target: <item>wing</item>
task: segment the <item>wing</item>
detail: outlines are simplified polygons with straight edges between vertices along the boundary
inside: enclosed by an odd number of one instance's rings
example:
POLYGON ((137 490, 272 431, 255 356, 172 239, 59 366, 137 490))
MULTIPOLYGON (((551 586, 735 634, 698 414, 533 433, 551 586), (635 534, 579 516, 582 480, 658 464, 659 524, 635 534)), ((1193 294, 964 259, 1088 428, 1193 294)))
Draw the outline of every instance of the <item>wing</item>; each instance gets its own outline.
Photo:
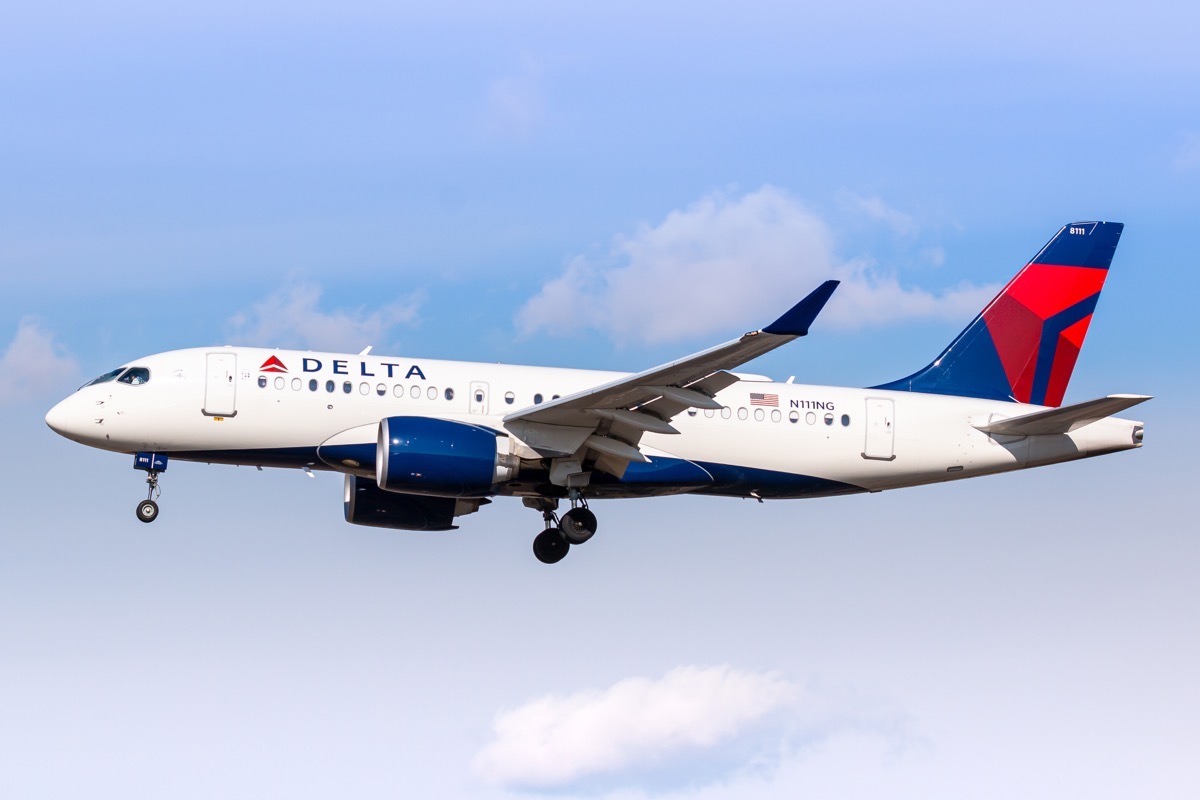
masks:
POLYGON ((597 468, 621 476, 630 461, 647 461, 637 446, 643 433, 678 434, 669 421, 687 408, 717 409, 722 406, 712 397, 739 379, 728 371, 808 333, 811 325, 840 282, 831 280, 824 283, 770 325, 694 355, 508 415, 502 420, 506 428, 545 458, 585 458, 589 450, 594 454, 597 468))

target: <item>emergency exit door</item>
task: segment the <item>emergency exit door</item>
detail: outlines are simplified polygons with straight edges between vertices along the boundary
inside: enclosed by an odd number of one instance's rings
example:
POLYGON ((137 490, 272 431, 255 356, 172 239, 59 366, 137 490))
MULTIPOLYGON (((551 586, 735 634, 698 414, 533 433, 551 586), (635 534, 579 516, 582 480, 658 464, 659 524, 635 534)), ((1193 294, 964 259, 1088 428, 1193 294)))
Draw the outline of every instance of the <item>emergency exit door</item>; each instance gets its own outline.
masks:
POLYGON ((207 353, 205 398, 202 412, 208 416, 231 417, 236 416, 236 354, 232 353, 207 353))
POLYGON ((470 410, 471 414, 484 415, 488 414, 488 384, 484 382, 470 382, 470 410))

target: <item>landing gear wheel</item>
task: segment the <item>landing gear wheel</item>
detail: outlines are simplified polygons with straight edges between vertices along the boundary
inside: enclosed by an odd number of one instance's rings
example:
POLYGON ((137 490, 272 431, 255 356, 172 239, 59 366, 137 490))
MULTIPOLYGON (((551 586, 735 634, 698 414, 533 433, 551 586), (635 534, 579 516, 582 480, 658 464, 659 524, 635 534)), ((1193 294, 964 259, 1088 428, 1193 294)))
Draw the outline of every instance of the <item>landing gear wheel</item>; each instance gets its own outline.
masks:
POLYGON ((570 545, 558 528, 548 528, 534 538, 533 549, 536 558, 543 563, 550 564, 556 563, 564 558, 570 550, 570 545))
POLYGON ((563 538, 570 544, 583 544, 595 534, 597 527, 597 519, 595 514, 585 507, 580 506, 572 509, 564 514, 561 519, 560 524, 563 538))
POLYGON ((138 504, 136 511, 137 518, 144 523, 148 523, 152 522, 157 518, 159 511, 159 507, 155 501, 147 499, 138 504))

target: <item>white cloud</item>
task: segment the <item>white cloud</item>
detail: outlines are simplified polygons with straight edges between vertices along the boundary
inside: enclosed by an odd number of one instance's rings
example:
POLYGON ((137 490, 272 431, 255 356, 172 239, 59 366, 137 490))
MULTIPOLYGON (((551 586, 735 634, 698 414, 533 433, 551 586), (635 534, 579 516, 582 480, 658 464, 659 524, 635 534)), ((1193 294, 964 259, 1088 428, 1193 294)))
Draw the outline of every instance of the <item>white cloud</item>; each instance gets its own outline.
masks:
POLYGON ((962 322, 965 326, 999 291, 999 284, 980 287, 967 284, 937 293, 919 289, 905 288, 894 275, 876 273, 865 263, 852 263, 842 266, 838 273, 842 283, 835 295, 837 306, 832 303, 820 321, 844 328, 858 328, 904 320, 919 319, 945 319, 962 322))
POLYGON ((519 59, 519 68, 516 72, 493 81, 489 88, 487 103, 487 119, 489 129, 495 133, 514 138, 524 138, 531 134, 543 118, 545 107, 543 96, 540 65, 527 53, 521 52, 519 59))
POLYGON ((400 324, 412 325, 416 320, 419 308, 425 298, 419 291, 372 311, 363 308, 322 311, 318 307, 322 292, 321 287, 311 284, 299 284, 281 290, 232 317, 226 325, 229 337, 241 344, 337 351, 357 351, 368 345, 378 346, 384 343, 391 329, 400 324))
MULTIPOLYGON (((547 282, 516 314, 515 323, 520 333, 601 331, 621 342, 663 342, 768 323, 827 278, 839 278, 843 282, 818 323, 858 328, 906 319, 937 317, 968 321, 994 293, 995 287, 962 287, 939 293, 904 287, 895 275, 875 270, 864 260, 839 261, 834 254, 834 237, 828 223, 782 189, 766 186, 737 198, 714 192, 682 210, 673 211, 657 226, 643 226, 631 237, 616 237, 608 255, 601 258, 574 257, 562 275, 547 282)), ((888 217, 887 206, 867 201, 863 214, 888 217)))
POLYGON ((891 207, 879 196, 865 197, 849 191, 842 191, 841 196, 844 203, 853 210, 865 216, 871 220, 884 223, 896 233, 903 235, 911 235, 917 230, 916 222, 912 216, 891 207))
POLYGON ((568 695, 549 695, 496 715, 493 725, 494 739, 474 758, 473 771, 487 782, 514 789, 549 791, 568 789, 608 790, 652 782, 663 788, 704 779, 719 780, 729 773, 777 762, 783 751, 802 738, 809 743, 840 727, 825 698, 814 696, 777 674, 745 672, 726 666, 707 667, 687 666, 673 670, 657 680, 630 677, 604 689, 591 689, 568 695))
POLYGON ((34 398, 61 387, 64 383, 75 381, 79 373, 79 364, 61 345, 55 342, 52 334, 44 330, 36 319, 28 316, 20 321, 15 335, 0 360, 0 371, 5 377, 0 383, 0 404, 15 403, 34 398))

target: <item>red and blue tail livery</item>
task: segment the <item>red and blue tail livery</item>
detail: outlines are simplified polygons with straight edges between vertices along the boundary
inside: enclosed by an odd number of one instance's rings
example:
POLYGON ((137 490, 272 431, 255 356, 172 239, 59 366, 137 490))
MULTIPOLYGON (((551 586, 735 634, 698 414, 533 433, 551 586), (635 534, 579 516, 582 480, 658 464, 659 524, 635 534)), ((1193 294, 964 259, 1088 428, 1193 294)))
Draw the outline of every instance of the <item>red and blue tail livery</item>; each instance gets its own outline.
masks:
POLYGON ((1002 400, 1053 407, 1061 405, 1070 377, 1081 349, 1122 230, 1122 223, 1098 222, 1077 222, 1064 226, 981 312, 977 318, 929 365, 911 376, 875 388, 1002 400))

